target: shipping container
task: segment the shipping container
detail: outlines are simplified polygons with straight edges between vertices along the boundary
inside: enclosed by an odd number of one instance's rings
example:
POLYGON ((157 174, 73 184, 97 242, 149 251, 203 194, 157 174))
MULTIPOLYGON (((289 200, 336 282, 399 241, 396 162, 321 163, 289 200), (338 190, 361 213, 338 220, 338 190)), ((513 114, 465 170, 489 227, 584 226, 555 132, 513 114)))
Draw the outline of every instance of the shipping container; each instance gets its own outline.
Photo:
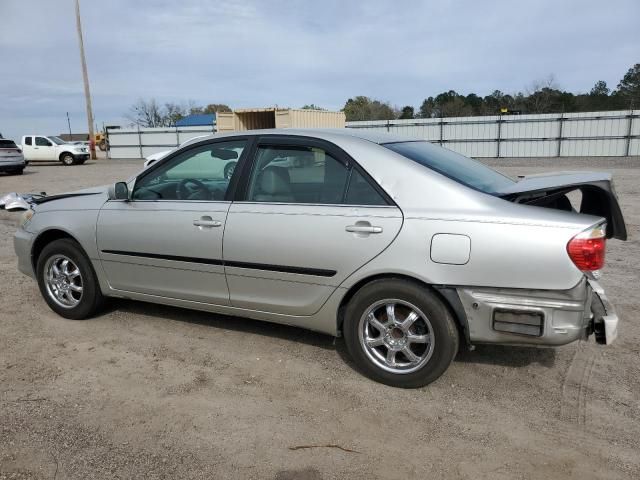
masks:
POLYGON ((229 112, 221 112, 217 114, 217 132, 223 132, 278 128, 345 128, 345 116, 343 112, 303 109, 282 109, 270 107, 272 108, 239 109, 229 112))

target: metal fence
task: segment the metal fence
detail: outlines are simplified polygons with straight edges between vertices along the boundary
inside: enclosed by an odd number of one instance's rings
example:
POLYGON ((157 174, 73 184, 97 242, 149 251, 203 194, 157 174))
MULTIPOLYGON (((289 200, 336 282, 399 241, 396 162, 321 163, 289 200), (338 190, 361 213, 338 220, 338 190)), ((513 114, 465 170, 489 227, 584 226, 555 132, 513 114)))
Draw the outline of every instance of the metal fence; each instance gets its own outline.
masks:
POLYGON ((517 115, 420 119, 347 122, 346 128, 364 128, 382 132, 388 132, 405 136, 424 139, 465 155, 475 157, 555 157, 588 156, 625 156, 640 155, 640 110, 593 112, 561 114, 517 115))
POLYGON ((124 129, 118 128, 107 128, 107 133, 110 145, 109 158, 117 159, 132 158, 143 158, 154 153, 169 150, 192 138, 200 136, 209 135, 215 132, 215 125, 210 126, 186 127, 133 128, 124 129))

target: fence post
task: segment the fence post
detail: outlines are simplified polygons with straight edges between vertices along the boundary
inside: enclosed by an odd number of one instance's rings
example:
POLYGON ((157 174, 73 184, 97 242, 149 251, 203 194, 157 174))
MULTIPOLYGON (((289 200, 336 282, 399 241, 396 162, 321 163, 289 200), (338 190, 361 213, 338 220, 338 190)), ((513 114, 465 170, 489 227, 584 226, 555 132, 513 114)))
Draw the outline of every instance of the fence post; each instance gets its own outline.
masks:
POLYGON ((443 117, 440 117, 439 127, 440 125, 439 132, 440 135, 439 144, 442 147, 444 138, 443 133, 444 122, 443 117))
POLYGON ((629 119, 628 124, 628 128, 626 138, 626 149, 625 156, 630 156, 630 149, 632 132, 633 118, 634 120, 633 110, 630 110, 630 112, 628 116, 629 119))
POLYGON ((390 132, 390 120, 387 120, 387 122, 386 126, 387 132, 390 132))
POLYGON ((176 146, 177 148, 180 144, 179 134, 177 125, 175 126, 176 134, 176 146))
POLYGON ((143 153, 142 145, 142 141, 140 129, 139 123, 137 126, 138 135, 139 149, 139 153, 140 157, 138 158, 144 158, 143 153))
POLYGON ((496 158, 500 158, 501 132, 503 119, 502 121, 502 116, 500 115, 497 121, 498 125, 497 140, 496 138, 497 147, 496 158))
POLYGON ((564 113, 562 113, 559 118, 559 129, 558 140, 557 155, 555 156, 560 157, 561 155, 561 150, 563 135, 563 129, 564 113))

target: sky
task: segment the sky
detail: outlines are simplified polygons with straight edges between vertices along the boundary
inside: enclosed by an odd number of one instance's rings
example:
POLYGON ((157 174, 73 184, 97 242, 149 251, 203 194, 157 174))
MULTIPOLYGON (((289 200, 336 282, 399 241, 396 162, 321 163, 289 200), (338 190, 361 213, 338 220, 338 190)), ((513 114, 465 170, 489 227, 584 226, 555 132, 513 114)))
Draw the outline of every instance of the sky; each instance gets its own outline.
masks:
MULTIPOLYGON (((605 80, 612 89, 632 65, 640 62, 640 0, 432 0, 289 0, 80 0, 94 115, 98 126, 130 123, 124 116, 138 99, 197 104, 224 103, 236 108, 275 106, 296 107, 311 103, 333 110, 340 110, 348 98, 361 94, 389 102, 395 106, 413 105, 417 109, 425 98, 452 89, 464 94, 473 92, 483 96, 497 89, 509 94, 527 90, 536 82, 553 76, 558 87, 575 92, 588 92, 597 80, 605 80)), ((67 132, 67 111, 73 132, 87 132, 86 115, 73 0, 0 0, 0 133, 16 140, 27 133, 56 134, 67 132)))

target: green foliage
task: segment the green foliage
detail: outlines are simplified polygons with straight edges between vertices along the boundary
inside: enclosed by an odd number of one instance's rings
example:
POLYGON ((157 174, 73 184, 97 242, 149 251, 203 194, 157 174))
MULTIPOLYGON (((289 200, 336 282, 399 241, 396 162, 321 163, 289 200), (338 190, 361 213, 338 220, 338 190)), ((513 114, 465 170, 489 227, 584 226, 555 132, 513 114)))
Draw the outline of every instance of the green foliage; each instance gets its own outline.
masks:
POLYGON ((589 93, 576 94, 559 89, 554 83, 552 76, 541 82, 537 82, 525 93, 520 92, 510 95, 497 90, 482 98, 472 92, 465 96, 453 90, 446 91, 434 96, 426 97, 419 108, 418 117, 427 118, 481 115, 500 115, 505 108, 506 113, 561 113, 640 108, 640 64, 637 64, 627 72, 613 93, 604 81, 597 81, 589 93))
POLYGON ((365 96, 358 96, 353 98, 348 99, 343 109, 347 121, 378 120, 389 120, 398 118, 398 113, 389 103, 371 99, 365 96))
POLYGON ((414 107, 410 106, 404 106, 401 110, 400 116, 397 118, 402 119, 411 119, 415 118, 415 116, 414 107))
POLYGON ((323 108, 312 103, 313 104, 307 104, 301 107, 301 109, 310 110, 319 110, 323 111, 327 110, 323 108))
POLYGON ((627 108, 640 108, 640 63, 630 68, 618 85, 615 95, 619 97, 621 102, 626 103, 627 108))

